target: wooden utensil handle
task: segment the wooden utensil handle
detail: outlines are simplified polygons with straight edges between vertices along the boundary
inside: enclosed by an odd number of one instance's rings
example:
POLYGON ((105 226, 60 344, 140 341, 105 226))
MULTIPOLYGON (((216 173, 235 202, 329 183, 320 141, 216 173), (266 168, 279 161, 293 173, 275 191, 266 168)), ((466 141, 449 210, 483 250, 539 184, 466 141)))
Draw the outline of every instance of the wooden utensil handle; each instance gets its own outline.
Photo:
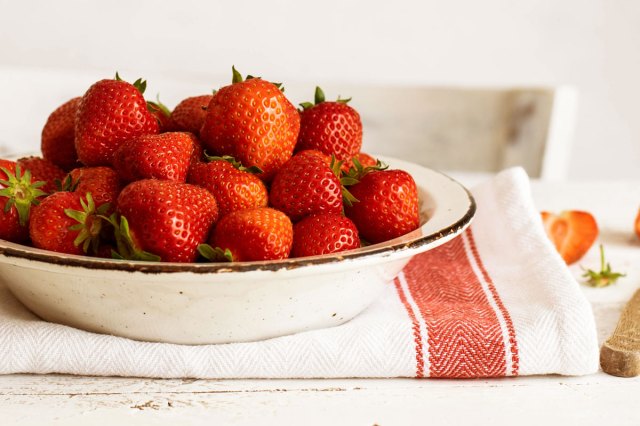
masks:
POLYGON ((600 354, 600 363, 603 370, 609 374, 622 377, 633 377, 640 374, 640 290, 638 290, 627 304, 624 309, 613 335, 603 344, 600 354))

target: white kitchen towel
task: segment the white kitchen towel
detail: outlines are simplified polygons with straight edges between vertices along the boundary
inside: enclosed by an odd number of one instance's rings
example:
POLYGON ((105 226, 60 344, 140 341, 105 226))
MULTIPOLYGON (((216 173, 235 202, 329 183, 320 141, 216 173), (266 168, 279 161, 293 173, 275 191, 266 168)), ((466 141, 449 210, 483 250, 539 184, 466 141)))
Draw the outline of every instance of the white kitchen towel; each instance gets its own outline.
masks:
POLYGON ((471 227, 461 236, 438 248, 414 257, 396 280, 388 285, 379 300, 350 322, 340 326, 257 342, 219 345, 191 346, 140 342, 117 337, 92 333, 40 320, 20 304, 4 287, 0 287, 0 373, 66 373, 70 374, 175 378, 445 377, 466 378, 545 374, 580 375, 598 371, 598 351, 595 325, 590 306, 564 263, 544 234, 539 214, 531 199, 528 179, 523 169, 515 168, 501 173, 472 190, 477 202, 477 215, 471 227))

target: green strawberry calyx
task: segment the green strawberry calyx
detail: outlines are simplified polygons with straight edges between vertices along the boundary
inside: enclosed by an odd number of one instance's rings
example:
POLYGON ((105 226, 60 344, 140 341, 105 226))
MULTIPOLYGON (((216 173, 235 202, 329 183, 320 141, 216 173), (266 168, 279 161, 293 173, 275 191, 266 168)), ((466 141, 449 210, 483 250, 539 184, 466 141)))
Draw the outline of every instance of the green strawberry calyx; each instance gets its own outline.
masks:
POLYGON ((171 112, 167 106, 160 101, 160 96, 161 95, 157 94, 155 103, 154 101, 147 101, 147 109, 151 112, 153 113, 158 112, 162 114, 167 117, 171 117, 171 112))
POLYGON ((69 173, 62 182, 60 180, 55 178, 54 183, 58 192, 75 192, 78 187, 80 183, 80 179, 74 181, 69 173))
POLYGON ((14 205, 18 213, 20 226, 26 226, 29 219, 31 206, 40 204, 39 198, 48 194, 40 189, 47 182, 43 181, 32 182, 31 171, 25 170, 23 174, 19 165, 16 166, 15 174, 3 167, 0 168, 8 178, 0 180, 0 185, 5 186, 0 192, 0 196, 8 198, 8 200, 5 204, 4 212, 7 213, 14 205))
MULTIPOLYGON (((318 86, 316 86, 315 91, 314 98, 314 102, 304 102, 299 104, 304 111, 311 108, 326 101, 325 95, 322 89, 318 86)), ((352 100, 352 98, 342 99, 339 95, 336 102, 346 104, 352 100)))
POLYGON ((342 171, 342 175, 341 182, 346 186, 351 186, 359 183, 362 178, 366 175, 372 172, 386 170, 389 166, 376 158, 376 164, 372 166, 363 166, 357 157, 352 157, 352 165, 347 172, 342 171))
POLYGON ((334 154, 331 159, 330 167, 335 176, 340 180, 343 203, 350 207, 355 203, 360 201, 348 191, 347 187, 351 181, 346 177, 344 177, 341 169, 343 162, 336 159, 334 154))
POLYGON ((599 247, 600 253, 600 270, 598 271, 589 269, 584 272, 582 276, 587 279, 586 284, 593 287, 605 287, 615 283, 619 278, 627 276, 626 274, 612 271, 610 263, 605 260, 604 248, 601 243, 599 247))
MULTIPOLYGON (((236 69, 235 70, 235 66, 232 66, 232 84, 240 83, 244 81, 247 81, 253 79, 261 79, 261 77, 257 77, 252 75, 247 75, 245 79, 240 72, 236 69)), ((282 83, 280 83, 270 82, 274 85, 282 92, 286 91, 282 83)), ((214 91, 214 96, 216 92, 217 91, 214 91)))
POLYGON ((205 150, 205 157, 208 162, 219 161, 225 161, 234 166, 237 170, 247 172, 253 174, 260 174, 264 171, 259 167, 254 165, 254 166, 247 167, 243 166, 241 162, 237 160, 232 156, 225 155, 221 156, 210 156, 205 150))
POLYGON ((204 258, 212 262, 233 262, 233 255, 229 249, 223 249, 219 247, 215 247, 215 248, 208 244, 199 244, 197 248, 200 255, 204 258))
POLYGON ((90 253, 97 254, 101 240, 100 236, 103 228, 104 219, 104 215, 110 208, 110 204, 106 203, 97 208, 90 192, 86 193, 86 202, 81 196, 80 201, 82 207, 81 211, 70 209, 65 209, 64 213, 79 223, 69 226, 69 230, 79 232, 74 241, 76 247, 82 246, 83 253, 90 253))
POLYGON ((114 212, 110 217, 100 216, 105 219, 111 224, 114 229, 114 234, 116 242, 117 251, 112 250, 112 259, 130 260, 153 261, 157 262, 161 261, 160 256, 154 254, 143 250, 136 244, 131 234, 128 221, 124 215, 118 215, 114 212))
MULTIPOLYGON (((147 86, 147 82, 141 78, 138 78, 132 85, 143 95, 145 91, 147 86)), ((127 82, 124 80, 120 77, 118 72, 117 71, 114 79, 117 81, 122 81, 127 82)))

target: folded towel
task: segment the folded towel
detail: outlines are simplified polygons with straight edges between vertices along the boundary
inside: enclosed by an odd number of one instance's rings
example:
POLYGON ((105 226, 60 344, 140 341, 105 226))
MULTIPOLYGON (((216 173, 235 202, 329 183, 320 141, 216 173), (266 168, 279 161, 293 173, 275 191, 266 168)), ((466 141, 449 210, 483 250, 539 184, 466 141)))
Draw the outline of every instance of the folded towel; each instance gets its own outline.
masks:
POLYGON ((472 225, 460 236, 438 248, 415 256, 396 279, 387 286, 379 300, 350 322, 337 327, 306 332, 259 342, 196 346, 140 342, 118 337, 96 334, 40 320, 20 304, 4 287, 0 287, 0 373, 56 373, 173 378, 293 378, 356 377, 433 377, 466 378, 546 374, 581 375, 598 371, 598 351, 595 326, 591 308, 569 271, 544 234, 539 215, 532 202, 528 180, 523 170, 516 168, 503 172, 472 190, 477 202, 477 215, 472 225))

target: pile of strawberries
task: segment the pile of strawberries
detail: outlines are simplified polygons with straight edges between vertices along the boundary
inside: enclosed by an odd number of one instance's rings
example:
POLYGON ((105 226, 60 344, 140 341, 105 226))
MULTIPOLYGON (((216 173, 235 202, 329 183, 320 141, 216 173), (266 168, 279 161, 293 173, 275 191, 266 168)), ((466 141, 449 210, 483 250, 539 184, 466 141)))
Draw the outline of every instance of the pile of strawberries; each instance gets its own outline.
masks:
POLYGON ((51 113, 42 131, 42 157, 21 158, 16 162, 0 159, 0 235, 2 239, 64 253, 126 259, 173 262, 216 261, 256 261, 328 254, 358 248, 364 243, 379 243, 405 234, 419 227, 418 196, 415 182, 407 172, 389 169, 362 151, 362 125, 358 113, 344 100, 326 101, 320 88, 316 89, 315 103, 303 103, 298 111, 285 96, 281 86, 256 77, 244 78, 233 68, 233 83, 211 94, 186 98, 171 111, 159 103, 148 102, 143 98, 146 82, 139 80, 132 84, 117 78, 101 80, 92 85, 83 96, 69 100, 51 113))

